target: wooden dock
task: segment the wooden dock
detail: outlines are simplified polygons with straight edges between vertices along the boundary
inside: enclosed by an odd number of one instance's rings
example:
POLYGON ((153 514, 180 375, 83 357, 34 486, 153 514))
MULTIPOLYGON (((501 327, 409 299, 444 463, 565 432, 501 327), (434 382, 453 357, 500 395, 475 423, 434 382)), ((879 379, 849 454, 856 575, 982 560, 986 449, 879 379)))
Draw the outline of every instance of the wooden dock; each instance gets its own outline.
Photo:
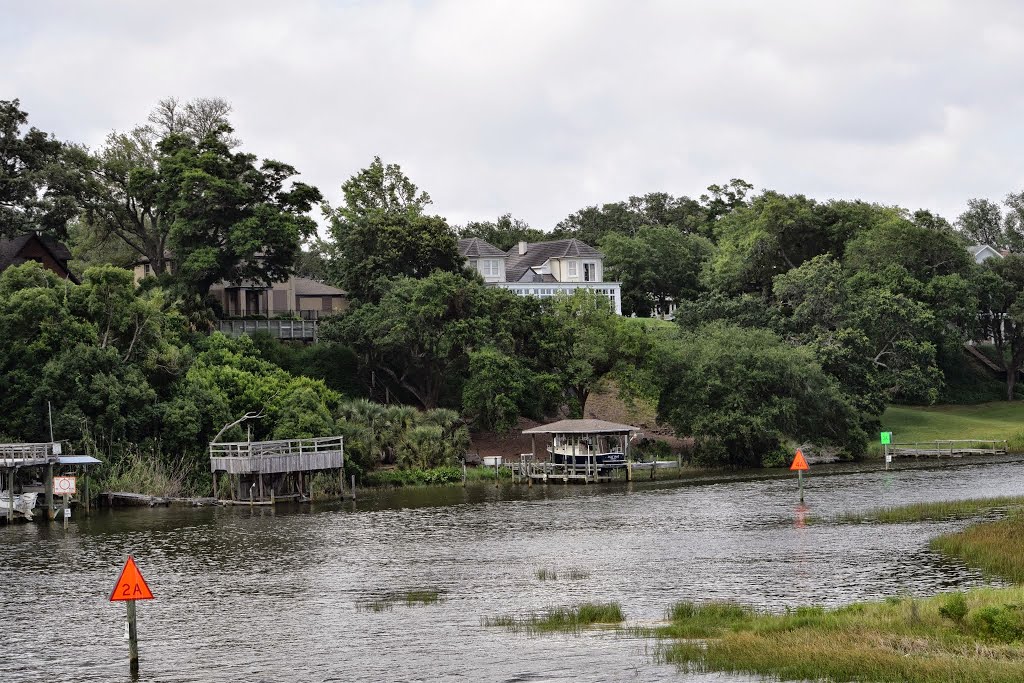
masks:
POLYGON ((961 457, 967 455, 1006 455, 1008 451, 1008 443, 1004 440, 936 440, 934 441, 890 444, 887 449, 887 454, 896 457, 961 457))
POLYGON ((342 435, 317 438, 248 442, 209 443, 210 464, 213 475, 214 497, 218 494, 218 475, 223 472, 228 479, 229 500, 247 502, 268 501, 272 503, 279 497, 295 495, 299 500, 308 493, 305 480, 306 475, 320 471, 338 470, 339 491, 344 492, 344 456, 342 435))

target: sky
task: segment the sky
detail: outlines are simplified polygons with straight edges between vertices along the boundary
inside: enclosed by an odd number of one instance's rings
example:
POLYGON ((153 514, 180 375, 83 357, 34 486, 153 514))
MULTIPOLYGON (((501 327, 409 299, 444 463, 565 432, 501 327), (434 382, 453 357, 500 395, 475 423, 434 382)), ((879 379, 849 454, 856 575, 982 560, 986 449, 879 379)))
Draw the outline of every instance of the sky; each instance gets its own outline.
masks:
POLYGON ((0 0, 0 99, 18 98, 32 125, 67 140, 98 148, 108 133, 141 124, 160 98, 225 97, 233 106, 232 120, 244 151, 291 164, 333 204, 341 202, 340 184, 377 157, 400 166, 434 201, 433 210, 456 225, 509 213, 543 230, 583 207, 655 191, 697 197, 708 185, 742 177, 759 188, 814 197, 859 199, 935 211, 953 220, 972 196, 998 199, 1024 188, 1024 2, 971 0, 799 1, 486 0, 382 1, 279 0, 139 2, 127 0, 0 0))

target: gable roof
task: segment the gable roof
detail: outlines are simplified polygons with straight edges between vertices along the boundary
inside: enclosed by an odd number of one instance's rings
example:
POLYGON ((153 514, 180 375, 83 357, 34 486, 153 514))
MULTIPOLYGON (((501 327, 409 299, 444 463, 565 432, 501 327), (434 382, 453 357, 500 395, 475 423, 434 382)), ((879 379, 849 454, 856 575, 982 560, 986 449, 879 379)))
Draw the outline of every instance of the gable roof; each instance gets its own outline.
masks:
POLYGON ((968 252, 974 257, 975 261, 979 263, 987 258, 998 257, 1002 257, 1003 255, 1000 251, 989 245, 986 244, 968 245, 968 252))
POLYGON ((491 258, 507 258, 509 255, 480 238, 458 239, 458 250, 460 255, 466 258, 478 258, 482 257, 491 258))
POLYGON ((67 262, 72 256, 67 247, 52 237, 29 232, 10 238, 0 238, 0 271, 14 265, 20 265, 28 260, 19 254, 33 241, 37 241, 64 270, 64 274, 78 285, 79 281, 67 268, 67 262))
POLYGON ((579 240, 573 239, 557 240, 527 244, 526 254, 519 254, 519 247, 515 246, 506 253, 509 258, 506 267, 508 281, 518 281, 528 269, 541 265, 552 258, 603 258, 603 254, 594 248, 579 240))

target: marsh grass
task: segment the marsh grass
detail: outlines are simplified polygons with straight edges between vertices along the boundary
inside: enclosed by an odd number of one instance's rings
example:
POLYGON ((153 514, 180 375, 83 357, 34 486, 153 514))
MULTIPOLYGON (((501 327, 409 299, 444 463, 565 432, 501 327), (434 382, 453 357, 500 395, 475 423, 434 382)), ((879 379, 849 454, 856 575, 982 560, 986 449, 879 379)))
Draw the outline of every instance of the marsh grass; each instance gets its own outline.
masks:
POLYGON ((862 513, 849 513, 836 516, 835 521, 845 523, 900 523, 941 520, 965 519, 995 512, 1010 511, 1024 507, 1024 496, 999 497, 968 499, 964 500, 917 503, 896 507, 882 508, 862 513))
POLYGON ((567 580, 575 581, 588 579, 592 575, 588 571, 578 568, 570 568, 563 570, 560 574, 557 570, 550 568, 543 567, 535 570, 534 575, 537 580, 542 581, 557 581, 560 577, 567 580))
POLYGON ((370 598, 356 603, 357 611, 380 612, 392 610, 396 604, 403 604, 408 607, 421 606, 436 604, 443 601, 443 591, 436 589, 412 589, 404 591, 396 592, 370 598))
POLYGON ((484 618, 483 625, 493 627, 501 627, 513 632, 523 632, 533 635, 551 632, 577 632, 586 627, 596 625, 619 625, 625 619, 621 607, 618 603, 584 603, 574 607, 557 607, 548 609, 544 613, 523 617, 501 616, 484 618))
POLYGON ((669 609, 670 623, 655 630, 662 637, 681 639, 662 643, 655 655, 659 661, 673 663, 688 671, 740 672, 789 680, 814 680, 931 683, 954 681, 1010 682, 1024 679, 1024 587, 1005 589, 978 589, 963 595, 968 612, 961 622, 939 613, 948 610, 951 597, 942 595, 925 599, 893 599, 878 603, 858 603, 829 611, 818 607, 797 608, 782 614, 766 614, 732 603, 680 603, 669 609))
POLYGON ((990 575, 998 576, 1017 583, 1024 583, 1024 511, 1018 510, 1014 511, 1005 519, 977 524, 961 531, 942 535, 932 540, 930 544, 933 549, 950 556, 958 558, 971 566, 976 567, 990 575))

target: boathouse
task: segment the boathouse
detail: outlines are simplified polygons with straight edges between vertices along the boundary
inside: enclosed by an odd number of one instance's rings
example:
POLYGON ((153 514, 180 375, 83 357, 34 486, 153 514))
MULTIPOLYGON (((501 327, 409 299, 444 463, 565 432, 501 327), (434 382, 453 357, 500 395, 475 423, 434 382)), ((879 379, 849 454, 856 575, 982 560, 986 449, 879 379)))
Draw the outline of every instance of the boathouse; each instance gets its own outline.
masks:
POLYGON ((531 436, 531 454, 524 454, 515 470, 530 481, 581 481, 586 483, 610 480, 616 470, 629 469, 631 440, 640 432, 638 427, 594 419, 568 419, 523 430, 522 434, 531 436), (543 445, 543 452, 538 453, 538 435, 548 442, 543 445))
MULTIPOLYGON (((30 520, 40 492, 44 496, 47 519, 53 519, 55 515, 53 480, 55 474, 67 474, 84 473, 90 465, 100 464, 101 460, 85 455, 64 455, 61 442, 23 443, 0 444, 0 517, 8 522, 13 521, 16 513, 30 520), (27 473, 30 481, 24 481, 27 473)), ((81 492, 72 497, 69 502, 84 503, 87 512, 90 506, 88 479, 83 477, 81 492)))
POLYGON ((344 457, 342 436, 273 441, 210 443, 209 448, 214 497, 218 497, 218 477, 222 473, 228 476, 228 499, 236 502, 269 504, 284 499, 301 500, 306 498, 309 492, 307 478, 312 473, 324 471, 335 472, 338 477, 340 491, 344 491, 344 457))

